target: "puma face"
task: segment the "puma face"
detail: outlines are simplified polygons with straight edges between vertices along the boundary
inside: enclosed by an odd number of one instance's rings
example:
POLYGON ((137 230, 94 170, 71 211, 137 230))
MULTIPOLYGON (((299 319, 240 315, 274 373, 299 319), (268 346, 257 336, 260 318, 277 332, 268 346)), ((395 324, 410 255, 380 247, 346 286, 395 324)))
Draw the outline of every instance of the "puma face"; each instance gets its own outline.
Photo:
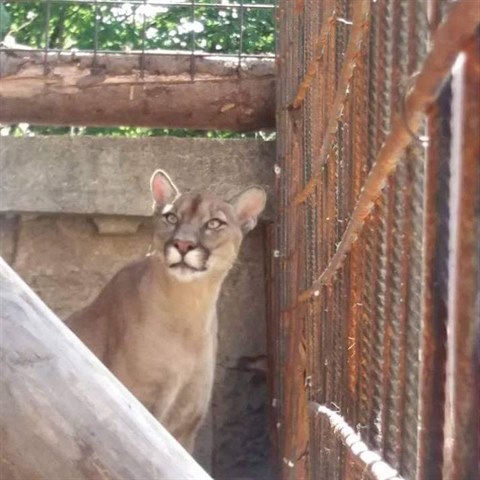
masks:
POLYGON ((162 259, 170 275, 182 282, 187 282, 211 275, 225 275, 236 260, 243 236, 256 225, 258 216, 265 208, 266 194, 262 188, 255 186, 244 191, 228 202, 212 194, 206 193, 191 193, 181 194, 168 175, 163 170, 157 170, 151 177, 151 189, 154 202, 154 242, 156 252, 162 259))

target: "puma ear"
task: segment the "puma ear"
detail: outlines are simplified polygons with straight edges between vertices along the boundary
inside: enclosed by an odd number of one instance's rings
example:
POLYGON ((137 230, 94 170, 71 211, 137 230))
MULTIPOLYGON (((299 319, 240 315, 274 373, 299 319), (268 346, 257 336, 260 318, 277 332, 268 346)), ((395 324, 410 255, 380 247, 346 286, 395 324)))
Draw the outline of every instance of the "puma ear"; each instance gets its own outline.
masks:
POLYGON ((233 206, 238 220, 244 233, 246 233, 251 230, 256 226, 258 217, 265 207, 267 197, 264 189, 258 186, 254 186, 245 190, 233 198, 230 202, 233 206))
POLYGON ((154 206, 163 206, 169 203, 173 203, 174 200, 179 196, 180 192, 166 172, 160 169, 158 169, 153 173, 150 181, 150 185, 152 196, 154 200, 154 206))

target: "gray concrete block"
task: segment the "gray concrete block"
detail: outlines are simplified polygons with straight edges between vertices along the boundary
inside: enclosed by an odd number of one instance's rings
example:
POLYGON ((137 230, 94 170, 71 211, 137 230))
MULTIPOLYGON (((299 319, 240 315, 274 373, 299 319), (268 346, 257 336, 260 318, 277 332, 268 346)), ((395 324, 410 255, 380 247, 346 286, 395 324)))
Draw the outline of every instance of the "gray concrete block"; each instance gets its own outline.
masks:
MULTIPOLYGON (((169 172, 180 189, 207 189, 228 199, 250 184, 263 185, 271 195, 273 185, 274 143, 255 140, 215 140, 211 139, 162 137, 133 139, 126 138, 52 136, 23 138, 0 137, 0 170, 2 174, 0 185, 0 211, 93 214, 140 216, 149 216, 151 212, 151 199, 149 189, 149 179, 154 169, 161 168, 169 172)), ((270 201, 264 218, 272 218, 272 203, 270 194, 270 201)))

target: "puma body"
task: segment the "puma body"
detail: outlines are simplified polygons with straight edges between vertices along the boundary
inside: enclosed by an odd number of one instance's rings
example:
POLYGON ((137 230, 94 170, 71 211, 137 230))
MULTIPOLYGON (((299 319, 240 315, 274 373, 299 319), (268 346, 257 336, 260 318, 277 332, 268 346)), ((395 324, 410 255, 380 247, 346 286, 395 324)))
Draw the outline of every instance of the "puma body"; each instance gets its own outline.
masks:
POLYGON ((67 324, 117 377, 188 450, 192 449, 195 434, 207 410, 212 388, 215 364, 217 320, 215 306, 219 288, 200 283, 193 285, 170 278, 158 258, 153 255, 125 267, 116 275, 92 304, 69 318, 67 324))
POLYGON ((207 412, 213 385, 217 344, 217 327, 216 304, 224 278, 236 260, 243 235, 255 225, 257 216, 265 206, 265 193, 256 186, 247 190, 228 203, 210 194, 180 194, 168 176, 163 171, 156 171, 152 177, 151 187, 154 200, 154 253, 125 267, 117 273, 92 303, 69 318, 66 323, 102 361, 177 439, 187 450, 192 451, 196 434, 207 412))

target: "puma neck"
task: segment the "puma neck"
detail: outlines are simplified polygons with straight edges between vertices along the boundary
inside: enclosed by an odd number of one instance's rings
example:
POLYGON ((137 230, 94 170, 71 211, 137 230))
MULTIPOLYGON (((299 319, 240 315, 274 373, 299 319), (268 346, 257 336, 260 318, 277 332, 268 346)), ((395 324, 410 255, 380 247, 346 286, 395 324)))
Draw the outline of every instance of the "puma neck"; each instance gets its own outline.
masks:
POLYGON ((212 325, 216 318, 216 305, 225 274, 221 275, 213 273, 187 282, 182 281, 171 275, 161 258, 154 253, 145 259, 149 266, 149 280, 146 284, 148 289, 154 290, 146 293, 148 297, 154 299, 156 306, 162 313, 162 322, 167 321, 182 330, 186 327, 190 330, 197 330, 200 334, 203 330, 206 334, 211 331, 212 325))

